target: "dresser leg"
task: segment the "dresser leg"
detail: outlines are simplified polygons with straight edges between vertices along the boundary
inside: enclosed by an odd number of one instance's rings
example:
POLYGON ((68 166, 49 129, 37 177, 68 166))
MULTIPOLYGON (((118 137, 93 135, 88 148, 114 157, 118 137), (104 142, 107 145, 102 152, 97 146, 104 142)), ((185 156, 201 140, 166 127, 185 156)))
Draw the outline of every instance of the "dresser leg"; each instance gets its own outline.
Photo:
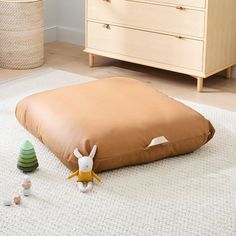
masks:
POLYGON ((94 65, 94 55, 93 54, 89 54, 89 67, 93 67, 94 65))
POLYGON ((232 67, 229 67, 226 72, 226 78, 228 79, 232 78, 232 67))
POLYGON ((197 77, 197 91, 200 92, 203 90, 203 78, 201 77, 197 77))

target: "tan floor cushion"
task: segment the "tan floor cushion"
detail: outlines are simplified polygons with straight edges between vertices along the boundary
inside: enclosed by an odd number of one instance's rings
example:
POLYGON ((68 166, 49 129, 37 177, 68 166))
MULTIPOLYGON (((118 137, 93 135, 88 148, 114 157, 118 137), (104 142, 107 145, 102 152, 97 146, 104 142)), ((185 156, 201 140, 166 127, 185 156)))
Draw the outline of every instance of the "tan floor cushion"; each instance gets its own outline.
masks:
POLYGON ((73 151, 76 147, 85 155, 89 154, 92 148, 95 144, 99 147, 94 160, 94 171, 102 171, 130 165, 146 163, 165 158, 182 154, 189 153, 199 148, 211 139, 214 134, 214 129, 209 121, 195 111, 185 105, 142 83, 132 79, 122 78, 109 78, 78 85, 69 86, 40 93, 27 97, 18 103, 16 110, 16 117, 23 126, 39 139, 69 168, 74 171, 78 168, 77 164, 77 160, 73 155, 73 151), (152 140, 163 136, 169 141, 167 142, 148 147, 152 140))

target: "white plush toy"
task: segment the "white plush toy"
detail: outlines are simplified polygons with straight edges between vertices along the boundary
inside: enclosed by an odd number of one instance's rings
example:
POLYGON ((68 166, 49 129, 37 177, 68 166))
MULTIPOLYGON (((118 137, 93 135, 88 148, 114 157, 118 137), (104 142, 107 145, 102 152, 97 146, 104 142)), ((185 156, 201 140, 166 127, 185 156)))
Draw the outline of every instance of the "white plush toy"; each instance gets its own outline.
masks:
POLYGON ((70 175, 67 179, 73 178, 73 177, 77 176, 77 178, 78 186, 81 192, 86 192, 92 190, 93 186, 93 180, 94 178, 98 180, 99 182, 101 181, 100 177, 95 174, 92 170, 93 166, 93 159, 96 153, 97 147, 98 146, 94 145, 89 155, 90 156, 83 156, 76 147, 75 151, 74 149, 74 155, 78 158, 78 162, 79 170, 78 170, 70 175))

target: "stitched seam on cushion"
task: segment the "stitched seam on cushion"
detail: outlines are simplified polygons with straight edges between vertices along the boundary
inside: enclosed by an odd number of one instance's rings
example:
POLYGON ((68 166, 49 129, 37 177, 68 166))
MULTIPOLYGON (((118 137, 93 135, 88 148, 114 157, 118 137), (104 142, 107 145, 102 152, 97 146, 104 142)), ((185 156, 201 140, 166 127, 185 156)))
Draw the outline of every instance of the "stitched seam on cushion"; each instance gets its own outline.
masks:
MULTIPOLYGON (((98 162, 100 161, 112 159, 117 156, 126 155, 137 153, 142 153, 140 152, 151 150, 149 149, 141 149, 143 150, 129 152, 120 154, 119 155, 115 155, 111 157, 103 157, 95 160, 98 162)), ((207 133, 209 134, 205 133, 202 135, 196 136, 192 138, 187 138, 179 140, 172 142, 165 143, 157 145, 157 146, 164 145, 162 146, 169 144, 175 144, 179 142, 182 142, 186 140, 193 140, 200 137, 204 137, 205 138, 209 136, 210 132, 207 133)), ((204 140, 204 143, 202 145, 206 143, 207 140, 204 140)), ((153 148, 155 147, 154 145, 153 148)))

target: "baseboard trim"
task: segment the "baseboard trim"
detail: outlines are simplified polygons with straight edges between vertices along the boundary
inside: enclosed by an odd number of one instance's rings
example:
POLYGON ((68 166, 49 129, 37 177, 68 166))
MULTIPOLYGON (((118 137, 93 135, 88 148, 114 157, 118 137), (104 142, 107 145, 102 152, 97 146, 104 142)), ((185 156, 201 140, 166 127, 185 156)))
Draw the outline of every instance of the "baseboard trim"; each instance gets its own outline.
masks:
POLYGON ((44 33, 44 39, 45 43, 47 43, 52 42, 57 40, 57 26, 51 26, 53 27, 49 27, 45 28, 44 33))
POLYGON ((58 25, 57 28, 57 40, 60 41, 66 42, 79 45, 84 45, 84 32, 80 30, 74 28, 66 27, 58 25))
POLYGON ((44 37, 45 43, 47 43, 55 41, 59 41, 66 42, 83 46, 84 44, 84 31, 83 31, 73 28, 57 25, 58 26, 53 26, 45 28, 44 33, 45 31, 45 35, 44 37))

